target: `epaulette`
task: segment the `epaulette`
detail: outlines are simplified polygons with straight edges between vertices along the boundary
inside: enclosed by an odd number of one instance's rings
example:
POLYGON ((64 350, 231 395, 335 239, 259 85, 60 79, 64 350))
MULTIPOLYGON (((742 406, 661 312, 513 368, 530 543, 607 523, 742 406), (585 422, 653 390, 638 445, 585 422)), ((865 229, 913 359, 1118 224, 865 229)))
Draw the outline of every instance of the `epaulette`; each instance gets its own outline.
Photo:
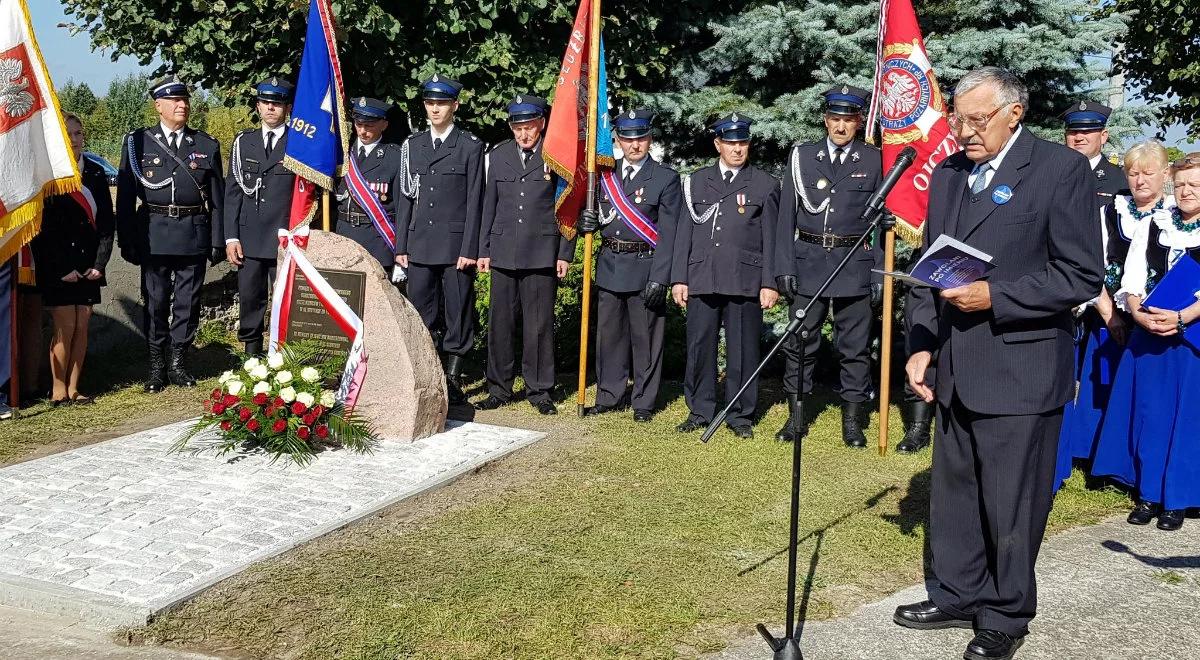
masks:
POLYGON ((486 150, 486 153, 489 153, 505 145, 514 143, 513 139, 508 139, 500 142, 496 144, 491 146, 490 148, 486 150))
POLYGON ((474 135, 466 130, 460 129, 461 133, 467 137, 472 141, 479 142, 479 138, 474 135))

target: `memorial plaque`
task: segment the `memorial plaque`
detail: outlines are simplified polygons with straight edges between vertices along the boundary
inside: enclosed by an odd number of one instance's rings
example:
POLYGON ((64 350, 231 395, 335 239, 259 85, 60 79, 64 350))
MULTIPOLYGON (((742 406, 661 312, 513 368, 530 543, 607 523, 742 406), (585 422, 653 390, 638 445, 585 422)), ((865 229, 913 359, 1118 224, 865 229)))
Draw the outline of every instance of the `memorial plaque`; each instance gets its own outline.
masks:
MULTIPOLYGON (((330 354, 345 355, 351 348, 351 338, 345 335, 340 327, 322 304, 305 277, 297 272, 289 314, 285 342, 312 341, 330 354)), ((361 319, 364 313, 366 273, 358 271, 327 269, 317 268, 331 286, 361 319)))

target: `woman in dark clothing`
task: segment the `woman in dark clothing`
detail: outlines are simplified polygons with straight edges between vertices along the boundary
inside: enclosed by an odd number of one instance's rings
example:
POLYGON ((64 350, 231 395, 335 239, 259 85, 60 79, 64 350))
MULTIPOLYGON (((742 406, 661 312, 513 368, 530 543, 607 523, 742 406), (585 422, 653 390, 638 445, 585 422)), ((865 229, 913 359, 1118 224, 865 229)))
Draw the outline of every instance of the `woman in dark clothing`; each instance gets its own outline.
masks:
POLYGON ((73 114, 66 114, 65 121, 73 152, 78 157, 83 186, 79 192, 51 197, 46 201, 41 231, 32 243, 38 283, 44 306, 50 311, 53 324, 50 356, 53 385, 51 396, 52 405, 93 403, 92 399, 81 394, 78 387, 87 346, 88 328, 92 306, 100 302, 100 288, 105 285, 104 271, 112 251, 114 224, 113 204, 106 175, 100 166, 83 157, 84 131, 81 120, 73 114))

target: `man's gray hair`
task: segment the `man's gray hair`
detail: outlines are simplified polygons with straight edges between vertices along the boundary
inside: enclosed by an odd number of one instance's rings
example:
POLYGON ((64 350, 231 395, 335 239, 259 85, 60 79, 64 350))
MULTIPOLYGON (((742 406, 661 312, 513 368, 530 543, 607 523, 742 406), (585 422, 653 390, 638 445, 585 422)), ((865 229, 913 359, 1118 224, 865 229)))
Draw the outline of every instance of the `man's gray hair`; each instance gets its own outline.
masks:
POLYGON ((1029 96, 1027 88, 1017 76, 1007 69, 993 66, 984 66, 971 71, 961 78, 954 90, 954 96, 958 97, 984 84, 991 84, 995 90, 996 103, 1001 107, 1019 102, 1026 111, 1029 106, 1029 96))

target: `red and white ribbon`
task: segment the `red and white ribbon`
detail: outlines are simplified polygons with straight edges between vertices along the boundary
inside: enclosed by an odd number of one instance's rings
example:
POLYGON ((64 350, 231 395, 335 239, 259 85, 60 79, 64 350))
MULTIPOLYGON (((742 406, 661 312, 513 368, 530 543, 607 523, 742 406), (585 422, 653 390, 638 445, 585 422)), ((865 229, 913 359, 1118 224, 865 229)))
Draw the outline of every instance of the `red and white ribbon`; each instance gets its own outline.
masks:
POLYGON ((286 334, 289 320, 288 316, 293 296, 295 274, 298 269, 308 282, 315 295, 340 329, 352 342, 340 383, 336 399, 348 409, 353 409, 366 376, 368 356, 364 341, 363 321, 311 263, 304 253, 309 237, 309 226, 303 225, 291 232, 279 229, 280 244, 284 251, 283 263, 274 286, 270 327, 270 354, 276 353, 286 334))

